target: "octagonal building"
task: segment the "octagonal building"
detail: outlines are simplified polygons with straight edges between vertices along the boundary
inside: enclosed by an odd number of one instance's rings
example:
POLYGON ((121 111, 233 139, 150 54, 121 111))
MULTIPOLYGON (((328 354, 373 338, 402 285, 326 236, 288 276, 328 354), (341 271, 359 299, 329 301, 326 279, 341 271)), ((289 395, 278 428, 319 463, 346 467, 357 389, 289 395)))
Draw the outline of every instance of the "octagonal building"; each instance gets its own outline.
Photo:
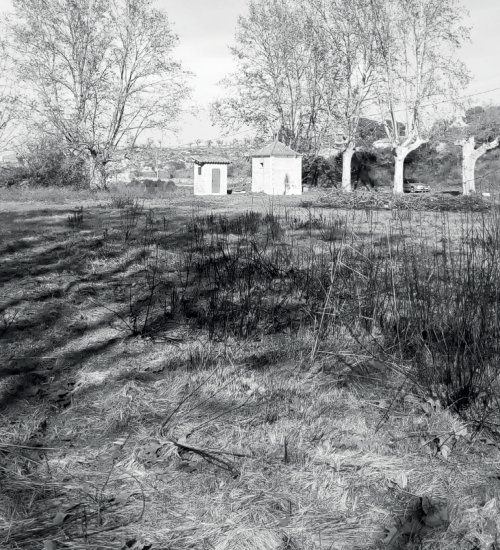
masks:
POLYGON ((284 144, 278 141, 274 142, 253 153, 252 156, 252 184, 251 188, 252 192, 262 192, 271 195, 297 195, 302 194, 302 156, 284 144))

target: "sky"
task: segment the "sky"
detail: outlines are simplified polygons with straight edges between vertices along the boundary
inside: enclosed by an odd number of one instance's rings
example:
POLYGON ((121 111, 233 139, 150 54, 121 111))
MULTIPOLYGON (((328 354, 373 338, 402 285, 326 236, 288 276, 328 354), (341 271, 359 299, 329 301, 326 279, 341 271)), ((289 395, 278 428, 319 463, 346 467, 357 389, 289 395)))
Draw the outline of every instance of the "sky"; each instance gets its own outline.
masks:
MULTIPOLYGON (((222 93, 217 84, 234 67, 229 47, 233 40, 238 16, 246 12, 248 0, 157 0, 157 6, 166 11, 173 27, 179 37, 180 41, 175 53, 184 66, 194 74, 191 84, 193 91, 193 102, 198 110, 197 116, 186 116, 181 120, 180 129, 177 135, 165 134, 162 139, 164 144, 185 144, 199 139, 204 140, 224 137, 223 129, 211 127, 209 116, 209 103, 222 93)), ((498 38, 498 30, 500 22, 500 0, 462 0, 470 15, 466 25, 471 26, 471 42, 462 48, 461 57, 466 63, 473 76, 472 82, 463 95, 481 92, 494 88, 500 88, 500 42, 498 38)), ((486 94, 477 95, 477 102, 496 101, 500 103, 500 90, 486 94)), ((10 8, 10 0, 0 0, 0 10, 4 11, 10 8)), ((234 137, 244 137, 244 133, 234 137)), ((230 133, 228 137, 232 138, 234 133, 230 133)))
MULTIPOLYGON (((193 141, 198 138, 203 140, 220 137, 223 130, 211 127, 208 114, 208 106, 221 92, 216 85, 233 67, 229 46, 233 41, 238 16, 246 12, 247 0, 158 0, 158 4, 166 10, 180 39, 180 44, 177 51, 186 68, 195 73, 194 86, 194 98, 198 106, 202 109, 196 118, 186 118, 183 131, 178 135, 178 143, 193 141)), ((470 15, 467 24, 471 29, 471 42, 462 48, 461 56, 471 71, 473 78, 468 90, 463 95, 500 87, 500 42, 498 36, 500 20, 500 0, 462 0, 470 15)), ((500 101, 500 90, 487 94, 477 95, 477 102, 500 101)))
POLYGON ((234 68, 229 46, 233 41, 238 17, 246 12, 247 0, 157 0, 157 5, 166 11, 174 30, 180 39, 176 54, 186 69, 195 74, 191 84, 193 88, 193 101, 198 111, 196 116, 184 117, 183 128, 178 135, 173 138, 179 145, 199 139, 203 140, 220 138, 224 133, 223 129, 211 127, 209 113, 209 103, 222 93, 218 86, 219 81, 234 68))
MULTIPOLYGON (((211 127, 208 114, 208 104, 221 93, 217 86, 222 77, 230 71, 233 66, 228 46, 233 42, 238 15, 245 13, 248 0, 159 0, 159 4, 166 10, 180 39, 178 54, 188 69, 195 73, 194 88, 194 98, 199 108, 204 108, 195 119, 186 119, 184 129, 178 137, 179 142, 188 142, 197 138, 204 140, 218 137, 223 133, 220 129, 211 127)), ((500 88, 500 42, 498 38, 498 27, 500 23, 500 0, 464 0, 464 4, 469 13, 467 25, 471 27, 471 42, 462 48, 461 56, 471 71, 473 78, 468 90, 464 94, 476 93, 495 88, 500 88)), ((477 95, 477 101, 500 101, 500 90, 487 94, 477 95)))

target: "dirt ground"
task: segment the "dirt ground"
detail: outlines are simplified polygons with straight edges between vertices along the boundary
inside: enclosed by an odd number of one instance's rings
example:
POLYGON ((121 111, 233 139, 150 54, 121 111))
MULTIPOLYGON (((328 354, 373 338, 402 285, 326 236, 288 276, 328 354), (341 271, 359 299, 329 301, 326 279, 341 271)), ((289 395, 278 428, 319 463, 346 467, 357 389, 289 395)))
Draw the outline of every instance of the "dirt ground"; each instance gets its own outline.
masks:
MULTIPOLYGON (((500 511, 500 462, 497 442, 489 434, 472 434, 469 426, 455 414, 405 386, 405 366, 374 361, 348 334, 337 334, 335 342, 325 343, 320 367, 309 361, 318 336, 315 327, 249 337, 211 338, 208 332, 176 314, 170 301, 163 306, 171 313, 160 325, 144 320, 143 285, 147 284, 149 234, 161 236, 163 269, 169 281, 183 282, 178 263, 189 252, 187 237, 192 219, 212 214, 230 216, 251 211, 307 220, 312 208, 303 206, 305 196, 274 199, 265 196, 167 197, 124 203, 105 194, 93 197, 55 192, 53 196, 13 195, 0 203, 0 548, 145 549, 290 550, 408 548, 491 550, 499 547, 500 511), (74 208, 83 207, 82 219, 74 208)), ((391 212, 334 213, 349 218, 355 238, 389 239, 389 228, 396 223, 391 212)), ((432 241, 444 221, 441 213, 418 213, 402 237, 432 241)), ((325 210, 314 209, 314 217, 332 215, 325 210)), ((452 226, 460 223, 458 214, 447 218, 452 226)))

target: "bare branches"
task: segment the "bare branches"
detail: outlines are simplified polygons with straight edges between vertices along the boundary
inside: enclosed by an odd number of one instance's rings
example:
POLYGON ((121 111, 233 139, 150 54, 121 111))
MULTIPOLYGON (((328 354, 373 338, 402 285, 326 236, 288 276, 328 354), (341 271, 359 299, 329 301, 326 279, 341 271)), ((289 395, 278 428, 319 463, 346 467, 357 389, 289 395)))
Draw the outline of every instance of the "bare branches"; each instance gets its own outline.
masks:
POLYGON ((355 151, 356 143, 360 141, 359 128, 362 111, 370 101, 371 90, 375 79, 378 55, 371 27, 371 12, 368 3, 356 0, 348 2, 344 0, 309 0, 313 15, 314 22, 313 26, 320 42, 324 45, 330 53, 335 52, 335 66, 337 70, 337 79, 326 82, 327 90, 333 90, 333 101, 325 103, 329 108, 330 117, 336 126, 333 137, 335 146, 343 151, 343 166, 342 187, 343 191, 351 191, 351 160, 355 151), (341 140, 337 137, 340 132, 341 140))
POLYGON ((436 104, 441 112, 446 103, 453 110, 457 90, 467 82, 468 75, 464 65, 456 58, 456 50, 467 36, 462 25, 463 12, 457 0, 371 0, 376 46, 380 54, 380 75, 376 88, 377 101, 387 136, 393 147, 396 159, 394 192, 402 192, 404 161, 408 153, 417 148, 429 139, 439 113, 436 104), (436 101, 436 97, 447 101, 436 101))
POLYGON ((223 81, 228 97, 215 102, 212 107, 212 119, 222 126, 238 129, 244 126, 249 126, 262 136, 277 137, 291 146, 302 151, 313 151, 319 149, 323 137, 328 132, 335 98, 331 87, 337 80, 337 70, 333 51, 324 46, 315 31, 310 9, 300 3, 282 0, 271 3, 259 0, 250 3, 249 14, 239 20, 236 38, 237 44, 232 49, 237 65, 237 70, 223 81))
POLYGON ((10 63, 10 59, 5 42, 0 39, 0 151, 11 145, 15 137, 14 124, 18 116, 18 110, 19 104, 18 95, 15 89, 14 83, 10 77, 11 70, 10 63))
POLYGON ((19 77, 33 89, 32 98, 41 125, 49 124, 63 138, 72 149, 86 156, 93 165, 96 176, 106 177, 106 166, 115 149, 130 135, 135 139, 146 130, 156 128, 171 128, 187 96, 186 75, 172 57, 172 52, 177 40, 164 13, 154 8, 151 0, 84 0, 77 2, 66 0, 14 0, 16 15, 12 22, 18 56, 19 77))

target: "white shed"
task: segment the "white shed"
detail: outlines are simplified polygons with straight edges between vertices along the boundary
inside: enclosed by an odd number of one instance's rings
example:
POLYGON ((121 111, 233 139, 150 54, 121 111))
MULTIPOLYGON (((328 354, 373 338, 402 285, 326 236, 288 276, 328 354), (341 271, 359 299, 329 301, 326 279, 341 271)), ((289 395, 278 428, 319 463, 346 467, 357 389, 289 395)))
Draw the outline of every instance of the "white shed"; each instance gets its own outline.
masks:
POLYGON ((204 158, 204 159, 194 159, 194 195, 227 195, 227 172, 230 161, 222 158, 204 158))
POLYGON ((263 192, 270 195, 295 195, 302 194, 302 156, 294 151, 289 147, 278 141, 274 142, 257 151, 252 154, 252 192, 263 192))

